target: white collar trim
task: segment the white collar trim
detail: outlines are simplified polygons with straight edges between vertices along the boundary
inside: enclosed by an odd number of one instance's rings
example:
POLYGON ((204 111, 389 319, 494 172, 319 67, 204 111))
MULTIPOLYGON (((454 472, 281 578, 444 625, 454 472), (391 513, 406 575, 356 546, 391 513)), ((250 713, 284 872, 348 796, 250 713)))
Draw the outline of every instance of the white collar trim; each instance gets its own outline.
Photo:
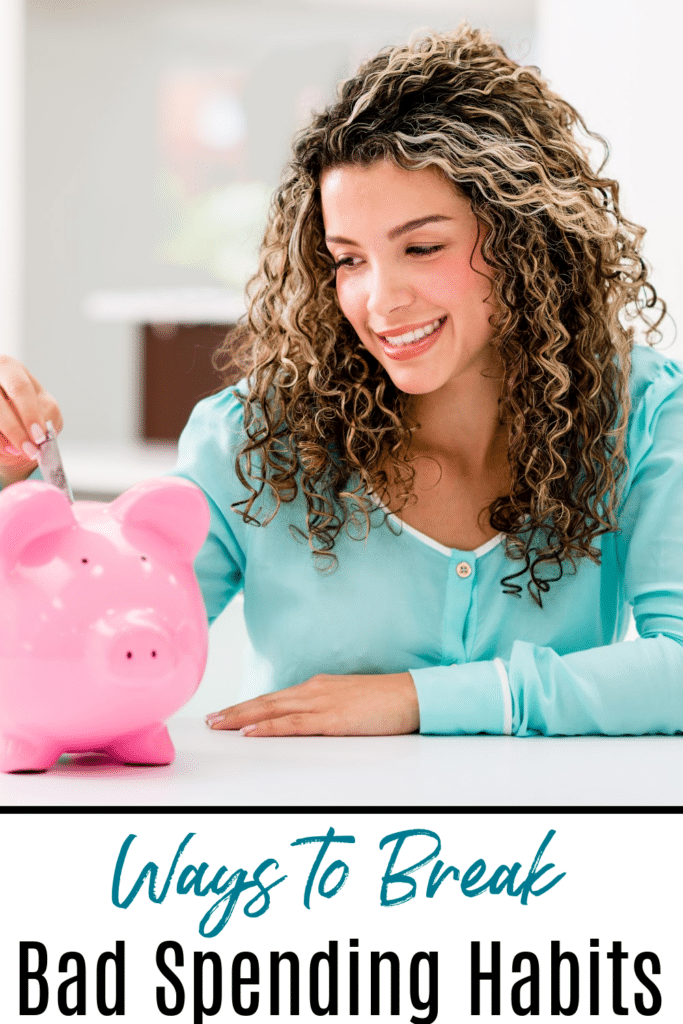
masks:
POLYGON ((454 552, 473 555, 476 559, 483 556, 502 542, 504 536, 503 532, 498 534, 475 549, 468 551, 448 547, 444 545, 401 520, 398 516, 388 511, 387 507, 372 493, 368 494, 379 508, 383 510, 392 521, 398 524, 401 528, 414 536, 428 546, 450 557, 454 552))

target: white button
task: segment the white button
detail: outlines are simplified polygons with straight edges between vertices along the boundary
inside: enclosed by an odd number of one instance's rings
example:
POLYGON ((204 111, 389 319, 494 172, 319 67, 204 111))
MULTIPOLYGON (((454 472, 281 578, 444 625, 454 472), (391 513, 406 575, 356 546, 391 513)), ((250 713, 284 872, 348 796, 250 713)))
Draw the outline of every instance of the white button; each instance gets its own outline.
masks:
POLYGON ((456 570, 457 574, 462 578, 466 578, 470 576, 472 569, 468 562, 463 561, 457 565, 456 570))

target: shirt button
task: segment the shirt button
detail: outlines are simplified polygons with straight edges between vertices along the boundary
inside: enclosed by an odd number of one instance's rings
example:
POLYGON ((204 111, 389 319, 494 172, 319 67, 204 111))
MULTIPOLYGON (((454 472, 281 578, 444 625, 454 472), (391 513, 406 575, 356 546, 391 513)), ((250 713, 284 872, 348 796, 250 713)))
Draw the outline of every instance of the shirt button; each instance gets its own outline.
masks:
POLYGON ((457 565, 456 570, 458 576, 462 578, 466 578, 470 576, 472 569, 468 562, 464 561, 457 565))

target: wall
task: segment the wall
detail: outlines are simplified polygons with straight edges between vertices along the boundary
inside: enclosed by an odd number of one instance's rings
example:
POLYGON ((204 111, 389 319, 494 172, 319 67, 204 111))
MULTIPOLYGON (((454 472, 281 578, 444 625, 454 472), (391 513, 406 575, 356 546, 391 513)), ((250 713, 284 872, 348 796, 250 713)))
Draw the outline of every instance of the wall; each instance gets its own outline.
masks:
POLYGON ((23 331, 22 314, 23 282, 23 173, 24 37, 24 0, 4 0, 0 7, 0 335, 3 353, 19 358, 21 352, 23 331))
POLYGON ((210 0, 27 0, 26 229, 24 362, 59 402, 65 419, 64 440, 126 441, 136 436, 139 392, 138 342, 127 326, 87 321, 81 309, 84 296, 93 289, 217 284, 205 267, 172 265, 158 256, 161 242, 172 226, 173 204, 163 169, 158 132, 160 84, 170 72, 234 68, 246 75, 245 102, 251 125, 244 175, 275 186, 299 115, 295 102, 302 86, 313 83, 312 103, 332 95, 335 83, 351 71, 360 58, 387 43, 403 40, 414 27, 453 28, 462 16, 494 30, 513 53, 527 59, 533 43, 533 0, 440 3, 318 0, 210 0))
POLYGON ((683 208, 679 200, 683 146, 683 90, 680 71, 680 41, 683 36, 683 5, 665 0, 623 0, 618 4, 588 0, 541 0, 538 7, 537 52, 540 67, 552 86, 584 116, 588 126, 606 137, 612 151, 604 173, 617 179, 621 186, 621 205, 626 216, 647 228, 644 253, 653 270, 653 282, 669 306, 671 317, 664 326, 667 346, 674 340, 674 320, 679 324, 679 337, 666 351, 680 359, 683 355, 683 265, 680 240, 683 235, 683 208))

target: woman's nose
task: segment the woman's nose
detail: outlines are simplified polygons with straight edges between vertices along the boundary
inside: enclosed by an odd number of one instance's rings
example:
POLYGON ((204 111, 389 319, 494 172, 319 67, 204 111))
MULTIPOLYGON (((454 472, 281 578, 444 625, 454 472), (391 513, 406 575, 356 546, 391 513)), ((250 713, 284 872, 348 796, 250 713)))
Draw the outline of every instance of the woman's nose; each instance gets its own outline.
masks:
POLYGON ((408 282, 398 267, 375 267, 370 277, 367 301, 368 312, 374 314, 379 318, 385 318, 396 309, 410 304, 413 298, 413 294, 408 282))

